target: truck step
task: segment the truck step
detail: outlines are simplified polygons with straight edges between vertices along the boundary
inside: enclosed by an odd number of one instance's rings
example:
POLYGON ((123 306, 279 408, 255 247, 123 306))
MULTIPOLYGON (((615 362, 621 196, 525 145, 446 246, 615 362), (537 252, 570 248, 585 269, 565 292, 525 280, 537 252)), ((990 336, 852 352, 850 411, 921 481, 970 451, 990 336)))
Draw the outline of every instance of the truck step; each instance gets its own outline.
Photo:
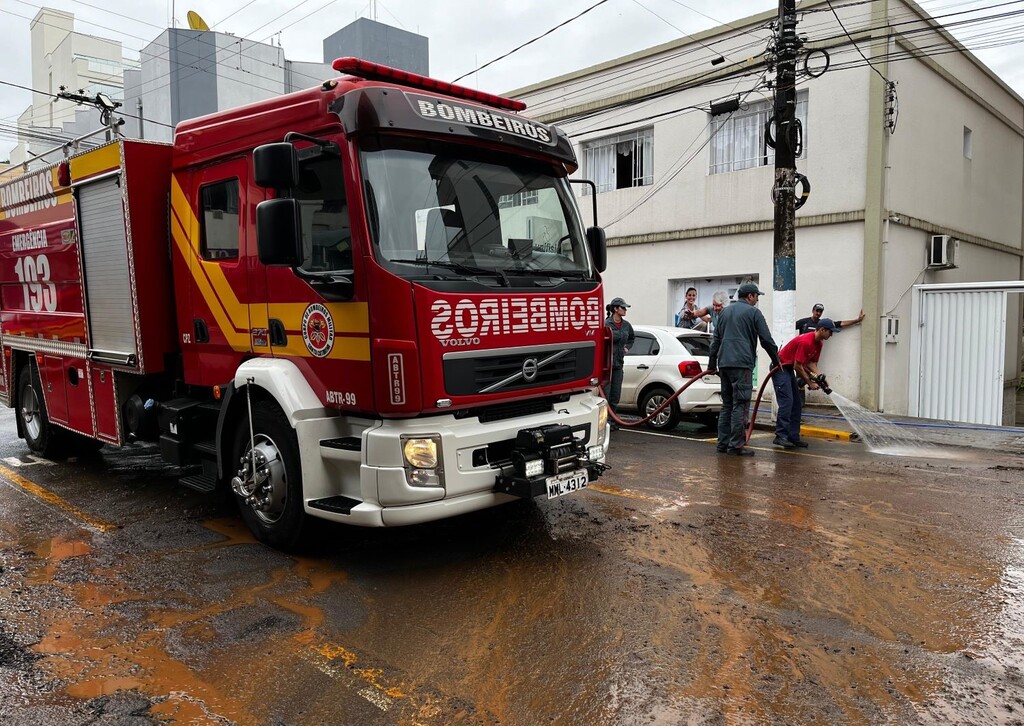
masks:
POLYGON ((339 438, 326 440, 321 440, 320 445, 324 447, 352 451, 361 451, 361 439, 354 437, 343 437, 339 438))
POLYGON ((210 457, 216 460, 217 454, 217 449, 215 441, 203 441, 193 445, 194 450, 201 455, 210 457))
POLYGON ((202 493, 212 493, 216 488, 216 478, 206 474, 198 474, 194 475, 181 477, 178 482, 182 485, 202 493))
POLYGON ((320 440, 320 453, 322 458, 336 461, 352 463, 360 463, 361 459, 361 439, 354 437, 340 437, 342 438, 320 440))
POLYGON ((333 513, 350 514, 353 507, 361 503, 357 500, 342 496, 336 496, 332 497, 310 501, 307 505, 313 508, 333 513))

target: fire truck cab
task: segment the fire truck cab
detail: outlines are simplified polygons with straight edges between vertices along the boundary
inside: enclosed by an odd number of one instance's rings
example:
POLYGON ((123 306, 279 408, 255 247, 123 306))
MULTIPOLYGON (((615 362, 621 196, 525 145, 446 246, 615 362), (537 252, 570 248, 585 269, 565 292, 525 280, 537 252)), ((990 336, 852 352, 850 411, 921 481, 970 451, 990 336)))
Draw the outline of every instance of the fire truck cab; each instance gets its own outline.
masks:
POLYGON ((0 400, 16 408, 19 433, 34 452, 48 457, 75 448, 156 440, 165 459, 191 468, 181 482, 202 491, 230 485, 248 525, 262 541, 285 548, 298 542, 308 515, 365 526, 414 524, 488 507, 519 497, 562 496, 601 476, 608 434, 606 403, 595 391, 610 369, 599 273, 605 265, 604 234, 597 226, 585 229, 566 178, 577 166, 570 142, 559 129, 518 115, 519 103, 352 58, 333 64, 343 75, 312 89, 180 123, 171 145, 121 139, 0 187, 0 400))

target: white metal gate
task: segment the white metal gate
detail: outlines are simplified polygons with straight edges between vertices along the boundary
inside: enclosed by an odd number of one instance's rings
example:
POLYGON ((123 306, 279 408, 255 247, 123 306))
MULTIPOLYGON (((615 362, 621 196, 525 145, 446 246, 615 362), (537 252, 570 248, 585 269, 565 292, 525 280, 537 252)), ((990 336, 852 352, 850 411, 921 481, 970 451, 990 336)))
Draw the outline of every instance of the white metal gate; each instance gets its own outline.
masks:
POLYGON ((1008 293, 1024 291, 1023 282, 920 285, 914 287, 911 363, 910 414, 917 417, 997 426, 1001 425, 1005 374, 1008 293))

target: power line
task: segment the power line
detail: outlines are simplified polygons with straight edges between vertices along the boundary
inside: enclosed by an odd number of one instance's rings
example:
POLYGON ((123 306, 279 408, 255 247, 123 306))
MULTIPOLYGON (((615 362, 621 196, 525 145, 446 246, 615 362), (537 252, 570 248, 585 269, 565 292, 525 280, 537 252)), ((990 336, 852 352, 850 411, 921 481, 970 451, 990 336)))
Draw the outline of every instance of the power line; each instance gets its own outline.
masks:
POLYGON ((598 1, 573 17, 566 20, 553 27, 541 34, 500 56, 454 79, 451 83, 455 83, 462 79, 479 71, 511 55, 525 47, 543 38, 588 13, 609 0, 598 0, 598 1))
POLYGON ((856 43, 852 37, 833 6, 831 0, 826 0, 828 5, 844 33, 856 50, 872 69, 873 71, 881 77, 886 84, 891 84, 891 81, 874 66, 856 43))

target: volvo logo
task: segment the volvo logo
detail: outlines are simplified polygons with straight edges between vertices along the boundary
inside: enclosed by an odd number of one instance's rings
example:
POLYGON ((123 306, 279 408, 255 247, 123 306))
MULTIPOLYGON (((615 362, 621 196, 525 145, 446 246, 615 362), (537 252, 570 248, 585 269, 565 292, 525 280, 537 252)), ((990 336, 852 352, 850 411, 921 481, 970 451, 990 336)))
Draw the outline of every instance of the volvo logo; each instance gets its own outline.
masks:
POLYGON ((527 382, 531 382, 535 380, 539 371, 539 366, 537 358, 528 358, 523 362, 522 371, 523 380, 527 382))

